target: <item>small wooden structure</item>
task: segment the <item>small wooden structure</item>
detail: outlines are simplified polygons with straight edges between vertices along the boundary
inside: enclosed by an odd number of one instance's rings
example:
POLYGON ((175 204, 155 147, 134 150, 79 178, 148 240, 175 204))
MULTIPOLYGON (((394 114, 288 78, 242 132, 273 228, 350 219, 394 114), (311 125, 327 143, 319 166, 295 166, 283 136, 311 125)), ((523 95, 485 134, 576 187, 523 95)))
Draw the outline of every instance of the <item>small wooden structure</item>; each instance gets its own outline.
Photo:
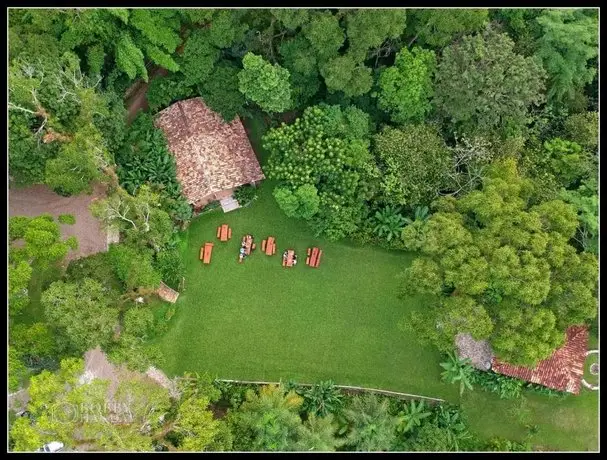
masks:
POLYGON ((231 239, 232 234, 232 230, 227 224, 223 224, 217 228, 217 238, 221 239, 220 240, 220 241, 225 242, 231 239))
POLYGON ((253 242, 253 238, 252 236, 247 234, 248 235, 243 236, 242 241, 242 247, 244 247, 245 251, 245 255, 250 255, 251 251, 255 248, 255 244, 253 242))
POLYGON ((322 250, 317 247, 312 247, 314 248, 308 248, 307 251, 306 265, 309 265, 310 267, 317 268, 319 267, 321 257, 322 253, 322 250))
POLYGON ((211 260, 212 251, 213 247, 213 243, 207 242, 200 249, 200 257, 199 255, 200 260, 202 260, 204 264, 210 264, 211 260))
POLYGON ((179 297, 179 293, 171 288, 161 281, 158 289, 157 290, 157 295, 162 299, 171 303, 175 303, 179 297))
POLYGON ((266 239, 268 240, 264 239, 262 242, 262 251, 267 255, 274 255, 276 251, 276 245, 275 238, 271 236, 270 236, 266 239))
POLYGON ((294 250, 288 250, 287 249, 286 254, 283 254, 283 258, 282 265, 284 267, 291 267, 294 265, 294 261, 295 255, 294 250))
POLYGON ((256 245, 253 242, 253 236, 248 234, 243 236, 241 243, 241 247, 240 247, 238 260, 240 264, 243 262, 245 257, 251 254, 251 251, 255 249, 256 245))

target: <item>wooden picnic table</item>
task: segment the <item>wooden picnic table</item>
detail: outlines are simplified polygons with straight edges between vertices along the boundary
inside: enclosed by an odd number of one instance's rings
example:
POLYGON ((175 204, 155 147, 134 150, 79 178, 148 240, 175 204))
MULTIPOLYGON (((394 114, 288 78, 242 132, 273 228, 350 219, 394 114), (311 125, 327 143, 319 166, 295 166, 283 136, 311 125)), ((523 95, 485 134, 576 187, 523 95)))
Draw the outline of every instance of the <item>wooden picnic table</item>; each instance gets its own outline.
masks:
POLYGON ((207 242, 202 248, 201 246, 200 254, 200 258, 203 262, 205 264, 210 264, 213 247, 213 243, 207 242))
POLYGON ((308 265, 311 267, 318 268, 320 263, 320 259, 322 254, 322 250, 317 247, 313 247, 315 248, 308 248, 307 252, 306 265, 308 265))
POLYGON ((267 255, 273 255, 276 251, 276 247, 275 238, 270 236, 267 239, 262 241, 262 251, 267 255))
POLYGON ((285 258, 283 258, 283 266, 290 267, 294 266, 293 265, 293 262, 294 250, 288 250, 287 253, 287 257, 285 258))
POLYGON ((232 233, 231 229, 227 224, 223 224, 217 228, 217 237, 223 242, 228 241, 231 237, 231 233, 232 233))
POLYGON ((243 244, 244 242, 245 253, 246 255, 250 255, 253 244, 253 239, 251 235, 245 235, 242 240, 243 244))

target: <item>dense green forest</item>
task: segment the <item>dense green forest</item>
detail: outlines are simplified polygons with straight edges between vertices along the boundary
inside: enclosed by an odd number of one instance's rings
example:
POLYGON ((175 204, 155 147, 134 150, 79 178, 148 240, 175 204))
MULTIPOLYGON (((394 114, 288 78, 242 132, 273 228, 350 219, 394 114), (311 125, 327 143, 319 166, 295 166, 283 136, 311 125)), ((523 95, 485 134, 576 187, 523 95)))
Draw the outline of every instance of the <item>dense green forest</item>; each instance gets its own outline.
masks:
MULTIPOLYGON (((446 403, 434 406, 374 396, 346 394, 327 381, 306 389, 293 383, 259 389, 213 382, 208 376, 185 377, 179 398, 139 380, 121 382, 116 399, 135 403, 141 423, 128 425, 63 423, 50 416, 51 402, 104 401, 105 383, 76 386, 84 352, 99 345, 113 362, 140 371, 163 364, 162 350, 147 339, 163 335, 168 325, 133 299, 155 292, 161 280, 176 290, 184 274, 179 235, 194 216, 176 177, 176 165, 161 130, 154 127, 153 115, 177 101, 197 96, 225 119, 262 120, 267 129, 261 140, 268 159, 262 169, 273 185, 272 195, 286 219, 296 219, 318 238, 413 253, 416 260, 401 273, 401 296, 423 296, 426 307, 407 316, 403 334, 417 333, 420 341, 450 354, 457 332, 488 340, 497 356, 510 363, 532 367, 564 343, 567 327, 586 323, 596 330, 598 273, 598 9, 77 9, 9 9, 8 159, 11 188, 43 183, 64 197, 90 192, 95 183, 106 183, 108 194, 92 206, 93 215, 120 232, 121 240, 106 252, 71 261, 63 274, 55 273, 78 241, 61 239, 60 226, 50 215, 9 219, 9 390, 16 391, 29 381, 31 418, 18 417, 10 429, 11 450, 34 450, 55 438, 72 447, 85 438, 94 450, 215 450, 404 450, 417 451, 530 450, 532 444, 503 439, 481 440, 471 433, 461 408, 446 403), (127 92, 136 82, 146 82, 148 107, 127 124, 127 92), (35 303, 45 313, 31 321, 22 319, 35 303)), ((473 382, 470 369, 456 360, 445 380, 473 382)), ((245 188, 238 191, 243 200, 254 200, 255 191, 245 188)))

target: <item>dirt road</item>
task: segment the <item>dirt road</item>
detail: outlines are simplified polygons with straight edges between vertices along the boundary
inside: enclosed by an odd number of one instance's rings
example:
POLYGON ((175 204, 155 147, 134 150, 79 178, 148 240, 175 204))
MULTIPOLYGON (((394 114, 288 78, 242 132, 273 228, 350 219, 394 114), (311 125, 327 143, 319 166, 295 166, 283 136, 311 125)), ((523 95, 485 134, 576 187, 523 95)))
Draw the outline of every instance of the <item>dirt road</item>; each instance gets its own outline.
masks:
POLYGON ((82 194, 77 196, 65 197, 58 195, 45 185, 36 185, 24 188, 9 188, 9 216, 23 215, 33 217, 47 212, 56 218, 61 214, 73 214, 76 220, 75 225, 60 224, 61 232, 63 239, 74 235, 78 240, 79 249, 69 252, 66 258, 66 262, 81 257, 107 250, 107 235, 100 223, 90 212, 89 205, 93 199, 106 196, 103 184, 96 184, 91 195, 82 194))

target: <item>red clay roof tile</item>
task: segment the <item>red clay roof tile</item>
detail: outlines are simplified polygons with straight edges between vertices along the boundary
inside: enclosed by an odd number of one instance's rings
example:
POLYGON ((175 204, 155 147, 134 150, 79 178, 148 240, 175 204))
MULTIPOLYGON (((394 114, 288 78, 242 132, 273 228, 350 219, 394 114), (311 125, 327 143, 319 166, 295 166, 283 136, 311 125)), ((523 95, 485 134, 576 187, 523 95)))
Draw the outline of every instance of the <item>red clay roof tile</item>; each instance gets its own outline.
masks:
POLYGON ((186 199, 195 206, 204 201, 210 195, 264 179, 263 173, 240 119, 236 117, 232 122, 226 123, 219 115, 208 108, 200 97, 177 102, 157 114, 155 124, 164 131, 169 149, 175 157, 177 169, 177 178, 180 182, 186 199))
POLYGON ((494 357, 492 361, 492 370, 501 374, 517 378, 558 390, 578 394, 580 390, 584 371, 585 354, 588 346, 588 330, 586 326, 572 326, 567 329, 567 336, 565 344, 554 352, 550 357, 539 362, 537 366, 532 369, 521 366, 516 366, 502 362, 494 357))

